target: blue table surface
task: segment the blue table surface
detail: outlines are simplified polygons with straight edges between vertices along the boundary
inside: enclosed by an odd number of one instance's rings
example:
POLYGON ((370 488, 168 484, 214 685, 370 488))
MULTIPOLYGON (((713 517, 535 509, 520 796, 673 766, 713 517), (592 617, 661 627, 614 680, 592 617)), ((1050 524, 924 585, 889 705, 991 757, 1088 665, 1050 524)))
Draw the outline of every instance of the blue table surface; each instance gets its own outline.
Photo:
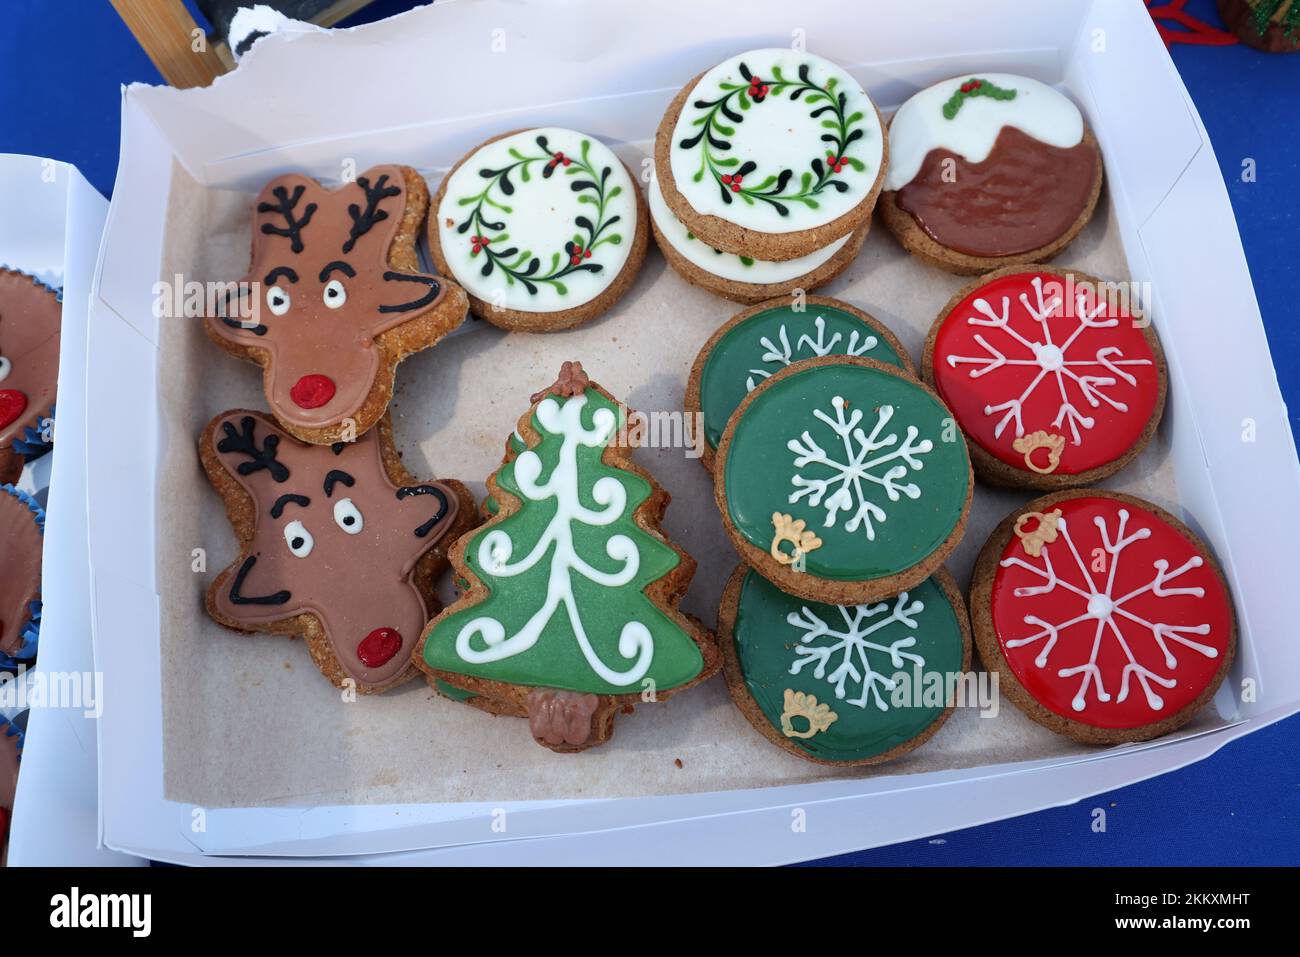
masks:
MULTIPOLYGON (((912 842, 845 855, 829 863, 892 865, 1163 865, 1300 864, 1300 719, 1299 715, 1254 733, 1189 768, 1067 806, 912 842), (1092 831, 1093 808, 1106 807, 1109 825, 1103 834, 1092 831)), ((1290 407, 1300 409, 1300 320, 1292 298, 1300 282, 1300 261, 1294 245, 1300 223, 1300 125, 1297 121, 1300 86, 1300 55, 1265 55, 1240 44, 1222 47, 1175 44, 1172 55, 1211 135, 1237 218, 1283 394, 1290 407), (1247 157, 1255 160, 1256 181, 1242 182, 1242 164, 1247 157)), ((120 84, 136 81, 159 83, 162 79, 106 1, 12 0, 4 6, 0 45, 0 151, 52 156, 75 164, 103 194, 111 195, 118 153, 120 84)), ((381 18, 416 5, 398 0, 380 0, 346 22, 350 24, 381 18)), ((1212 0, 1190 0, 1187 11, 1217 26, 1212 0)))

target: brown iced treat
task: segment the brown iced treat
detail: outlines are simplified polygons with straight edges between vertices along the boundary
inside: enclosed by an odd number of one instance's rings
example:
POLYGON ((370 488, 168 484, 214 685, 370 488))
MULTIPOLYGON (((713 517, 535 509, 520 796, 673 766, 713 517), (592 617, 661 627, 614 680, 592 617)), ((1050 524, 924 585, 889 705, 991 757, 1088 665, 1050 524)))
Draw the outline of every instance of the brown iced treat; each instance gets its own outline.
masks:
POLYGON ((29 429, 39 434, 56 401, 62 307, 58 293, 29 275, 15 270, 0 268, 0 483, 16 481, 23 467, 23 458, 13 447, 14 440, 21 440, 29 429))
POLYGON ((593 717, 599 708, 600 698, 596 695, 546 688, 533 688, 525 699, 531 733, 538 742, 553 749, 576 748, 586 745, 592 735, 593 717))
POLYGON ((376 166, 334 191, 307 177, 292 173, 269 182, 254 202, 252 264, 239 294, 224 303, 223 315, 207 316, 204 326, 212 339, 229 353, 262 365, 267 404, 286 431, 303 442, 326 445, 363 434, 381 418, 391 401, 396 365, 407 355, 434 345, 465 319, 468 301, 462 289, 446 279, 421 273, 415 247, 429 202, 425 180, 407 166, 376 166))
POLYGON ((7 845, 19 770, 20 759, 19 750, 19 737, 6 720, 0 718, 0 867, 7 866, 7 845))
POLYGON ((1273 53, 1294 52, 1300 49, 1300 12, 1297 8, 1296 0, 1217 0, 1218 11, 1226 26, 1245 43, 1263 51, 1273 53))
POLYGON ((0 652, 12 656, 20 654, 23 643, 22 632, 31 619, 31 605, 40 598, 42 566, 43 535, 37 516, 17 493, 0 488, 0 561, 4 567, 0 578, 0 652))
POLYGON ((402 466, 387 417, 355 442, 320 447, 298 442, 264 413, 236 410, 217 415, 204 431, 199 444, 200 460, 223 501, 240 544, 240 556, 218 576, 207 591, 206 604, 210 616, 228 628, 305 637, 314 662, 332 683, 342 688, 350 680, 361 693, 382 692, 416 675, 410 656, 426 621, 441 608, 435 593, 435 579, 446 568, 448 546, 477 521, 473 497, 461 483, 450 479, 419 484, 402 466))

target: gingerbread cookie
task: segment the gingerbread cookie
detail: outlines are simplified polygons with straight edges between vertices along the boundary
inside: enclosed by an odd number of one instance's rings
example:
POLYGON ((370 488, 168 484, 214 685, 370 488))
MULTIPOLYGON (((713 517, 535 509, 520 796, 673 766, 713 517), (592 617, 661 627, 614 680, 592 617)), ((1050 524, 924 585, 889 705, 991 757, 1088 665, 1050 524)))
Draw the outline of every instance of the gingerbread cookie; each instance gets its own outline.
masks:
POLYGON ((801 359, 834 355, 864 356, 899 368, 913 376, 916 370, 902 345, 885 326, 866 313, 840 300, 810 295, 797 301, 779 298, 763 302, 734 316, 708 340, 697 355, 688 383, 684 407, 702 434, 695 436, 704 466, 711 469, 717 446, 729 418, 746 395, 773 374, 801 359))
POLYGON ((11 484, 0 485, 0 554, 3 558, 3 573, 0 577, 0 667, 14 667, 21 663, 30 663, 36 656, 40 632, 43 537, 45 513, 37 501, 11 484))
POLYGON ((429 249, 439 269, 456 277, 469 294, 473 314, 509 331, 545 331, 568 328, 590 321, 613 306, 630 287, 643 262, 648 240, 648 218, 643 198, 629 171, 610 149, 590 135, 557 127, 514 131, 491 138, 458 162, 438 187, 428 229, 429 249))
POLYGON ((966 445, 948 410, 929 388, 895 367, 862 357, 830 355, 796 362, 771 376, 745 397, 729 420, 717 450, 714 468, 715 496, 727 532, 743 561, 786 592, 810 600, 839 604, 869 603, 914 587, 934 572, 962 537, 974 486, 966 445))
POLYGON ((887 136, 874 103, 851 74, 824 58, 793 49, 760 49, 732 57, 691 80, 672 102, 658 129, 655 145, 655 172, 667 208, 698 239, 717 250, 777 263, 808 256, 855 232, 872 214, 888 158, 887 136))
POLYGON ((906 101, 893 116, 889 129, 892 154, 879 206, 885 223, 908 251, 939 268, 971 276, 1009 265, 1044 261, 1060 253, 1084 227, 1095 209, 1103 179, 1099 147, 1076 105, 1064 95, 1035 80, 1007 74, 983 73, 956 77, 926 88, 906 101))
POLYGON ((304 442, 327 445, 366 433, 383 415, 392 396, 396 365, 407 355, 432 346, 465 319, 468 298, 453 282, 420 273, 415 245, 429 200, 424 180, 407 166, 377 166, 333 191, 300 174, 283 175, 268 183, 255 202, 251 269, 239 288, 246 293, 227 302, 221 316, 209 316, 204 324, 211 338, 231 354, 259 364, 264 368, 264 387, 270 410, 288 433, 304 442))
POLYGON ((48 449, 57 387, 62 307, 60 292, 26 273, 0 267, 0 483, 16 483, 26 460, 48 449))
POLYGON ((240 556, 216 578, 207 592, 206 609, 216 621, 234 630, 305 636, 314 662, 332 683, 343 688, 349 680, 360 693, 382 692, 416 674, 409 657, 426 622, 441 607, 434 593, 434 579, 446 566, 448 544, 477 521, 473 498, 463 484, 449 479, 419 484, 402 466, 387 417, 355 442, 316 447, 299 442, 263 413, 235 410, 220 414, 206 426, 199 443, 199 456, 210 480, 222 498, 240 544, 240 556))
POLYGON ((669 210, 658 187, 657 177, 652 174, 647 192, 652 228, 656 242, 665 259, 674 270, 690 283, 737 302, 756 303, 800 290, 810 291, 830 282, 846 269, 860 250, 869 230, 870 217, 851 233, 806 256, 782 262, 761 261, 748 256, 725 253, 698 240, 669 210))
POLYGON ((1140 741, 1163 735, 1187 723, 1214 695, 1231 665, 1236 645, 1235 615, 1225 579, 1204 543, 1178 519, 1147 501, 1110 491, 1078 490, 1042 496, 1012 514, 993 532, 977 559, 970 596, 972 624, 983 663, 998 673, 1002 692, 1035 721, 1076 740, 1098 744, 1140 741))
POLYGON ((415 659, 440 689, 492 713, 527 717, 535 741, 557 752, 580 751, 609 740, 615 714, 646 700, 662 700, 711 676, 721 663, 711 634, 676 607, 695 572, 695 561, 666 536, 659 525, 670 496, 629 458, 628 410, 586 376, 578 363, 566 363, 557 382, 536 396, 517 427, 526 446, 488 479, 489 494, 500 505, 488 523, 459 539, 452 551, 452 563, 469 590, 427 627, 415 659))
POLYGON ((1300 4, 1292 0, 1217 0, 1217 9, 1225 24, 1246 44, 1267 52, 1294 52, 1300 48, 1300 4))
POLYGON ((7 845, 13 809, 24 739, 24 733, 17 725, 0 716, 0 867, 7 866, 7 845))
POLYGON ((908 591, 875 603, 846 606, 808 602, 786 594, 743 564, 735 570, 725 589, 719 614, 719 638, 728 685, 734 702, 753 726, 773 743, 798 756, 824 765, 855 766, 882 763, 915 749, 931 737, 952 713, 954 680, 970 668, 971 639, 964 601, 951 576, 942 569, 908 591))
POLYGON ((1034 266, 1010 267, 978 279, 956 293, 940 313, 928 336, 922 362, 923 376, 953 412, 968 440, 976 473, 990 483, 1044 489, 1090 485, 1118 471, 1146 446, 1160 422, 1167 390, 1167 370, 1159 342, 1149 323, 1108 292, 1105 283, 1089 275, 1034 266))

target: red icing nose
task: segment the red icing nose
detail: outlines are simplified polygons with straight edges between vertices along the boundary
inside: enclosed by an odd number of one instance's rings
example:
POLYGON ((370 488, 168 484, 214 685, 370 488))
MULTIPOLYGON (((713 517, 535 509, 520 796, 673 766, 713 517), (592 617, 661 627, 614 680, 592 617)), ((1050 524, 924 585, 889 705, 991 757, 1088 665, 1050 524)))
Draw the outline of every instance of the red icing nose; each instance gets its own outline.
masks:
POLYGON ((310 374, 300 378, 290 391, 290 396, 297 406, 304 409, 313 409, 325 405, 334 396, 336 389, 334 382, 328 376, 317 374, 310 374))
POLYGON ((356 651, 358 659, 368 668, 380 667, 389 661, 400 651, 402 644, 402 637, 394 628, 377 628, 368 634, 359 644, 356 651))
POLYGON ((24 393, 17 390, 8 389, 0 391, 0 428, 5 427, 20 417, 27 407, 27 399, 24 393))

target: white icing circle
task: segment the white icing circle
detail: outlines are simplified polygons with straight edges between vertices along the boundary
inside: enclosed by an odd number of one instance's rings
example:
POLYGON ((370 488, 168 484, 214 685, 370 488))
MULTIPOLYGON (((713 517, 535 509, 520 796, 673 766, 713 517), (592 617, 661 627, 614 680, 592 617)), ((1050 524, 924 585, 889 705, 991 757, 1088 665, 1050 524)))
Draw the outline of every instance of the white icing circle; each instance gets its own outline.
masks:
POLYGON ((577 307, 594 300, 609 287, 625 266, 637 228, 636 188, 625 168, 612 151, 590 135, 562 128, 539 128, 513 134, 479 148, 466 159, 448 181, 437 211, 440 248, 453 276, 471 295, 503 308, 525 312, 551 312, 577 307), (600 265, 599 272, 575 267, 564 245, 569 242, 590 243, 578 266, 600 265), (598 185, 605 169, 603 219, 596 187, 575 191, 572 187, 583 182, 598 185), (500 178, 482 176, 480 170, 500 171, 510 166, 504 188, 500 178), (549 175, 544 175, 556 152, 562 153, 569 163, 556 162, 549 175), (595 241, 589 240, 589 229, 576 221, 586 218, 596 231, 595 241), (490 239, 486 250, 473 241, 476 234, 490 239), (486 277, 482 270, 490 260, 494 266, 486 277), (536 259, 537 268, 527 275, 530 261, 536 259), (539 136, 546 138, 547 151, 537 141, 539 136))
POLYGON ((805 52, 777 48, 757 50, 735 56, 708 71, 687 95, 673 131, 669 159, 674 185, 694 211, 766 233, 790 233, 824 226, 851 211, 868 197, 880 172, 883 153, 883 133, 874 104, 854 77, 830 61, 805 52), (845 155, 863 166, 846 163, 838 173, 827 172, 820 190, 814 160, 824 169, 832 146, 820 138, 838 132, 822 125, 842 117, 848 134, 859 130, 862 135, 846 146, 845 155), (787 214, 755 196, 769 179, 785 170, 792 171, 788 182, 777 195, 787 214), (745 176, 744 192, 730 191, 728 203, 719 177, 737 169, 749 161, 758 167, 745 176), (710 145, 709 135, 690 148, 681 145, 703 131, 700 123, 712 114, 717 141, 729 144, 726 149, 710 145), (741 71, 742 64, 770 90, 759 103, 748 96, 750 84, 741 71), (695 106, 699 101, 714 101, 731 93, 725 105, 740 122, 713 109, 695 106), (834 101, 808 88, 800 90, 800 67, 808 66, 808 83, 832 91, 834 101), (843 192, 830 185, 831 179, 848 185, 843 192), (805 194, 810 204, 787 197, 805 194), (805 174, 812 182, 806 191, 802 184, 805 174), (730 167, 718 165, 719 160, 736 163, 730 167), (837 113, 837 100, 842 94, 844 101, 837 113))
POLYGON ((1048 145, 1063 148, 1076 146, 1083 140, 1083 117, 1076 105, 1064 95, 1037 80, 1015 75, 995 73, 972 73, 942 81, 915 94, 898 109, 890 125, 890 162, 883 189, 889 191, 897 190, 911 182, 919 172, 926 155, 933 149, 947 149, 973 164, 986 160, 1002 127, 1010 125, 1048 145), (1001 100, 986 96, 965 97, 952 120, 944 116, 944 104, 970 79, 980 79, 1001 88, 1016 90, 1014 99, 1001 100))
POLYGON ((657 177, 653 172, 647 193, 651 217, 661 234, 678 254, 713 276, 732 281, 759 284, 773 284, 787 281, 807 275, 820 267, 839 251, 851 238, 849 234, 806 256, 787 261, 775 262, 743 258, 737 255, 718 251, 692 235, 666 204, 659 186, 657 177))

